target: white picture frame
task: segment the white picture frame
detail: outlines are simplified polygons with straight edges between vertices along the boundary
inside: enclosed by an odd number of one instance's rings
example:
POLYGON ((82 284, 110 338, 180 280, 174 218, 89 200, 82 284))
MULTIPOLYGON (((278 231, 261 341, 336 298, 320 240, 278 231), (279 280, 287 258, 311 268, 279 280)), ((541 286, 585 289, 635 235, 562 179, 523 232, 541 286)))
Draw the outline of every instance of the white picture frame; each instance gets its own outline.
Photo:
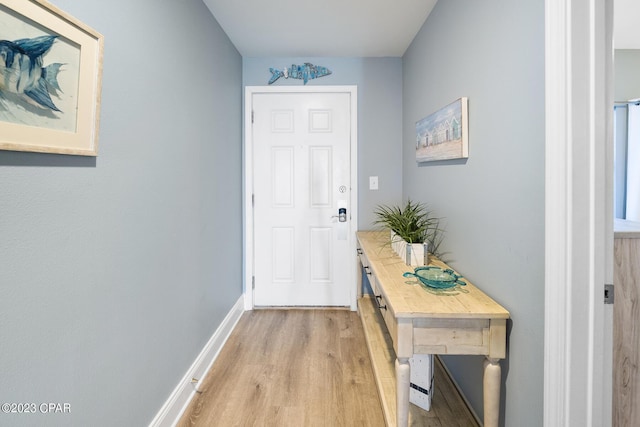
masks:
POLYGON ((0 27, 3 31, 0 47, 0 149, 6 150, 97 156, 104 36, 43 0, 4 0, 0 5, 0 27))

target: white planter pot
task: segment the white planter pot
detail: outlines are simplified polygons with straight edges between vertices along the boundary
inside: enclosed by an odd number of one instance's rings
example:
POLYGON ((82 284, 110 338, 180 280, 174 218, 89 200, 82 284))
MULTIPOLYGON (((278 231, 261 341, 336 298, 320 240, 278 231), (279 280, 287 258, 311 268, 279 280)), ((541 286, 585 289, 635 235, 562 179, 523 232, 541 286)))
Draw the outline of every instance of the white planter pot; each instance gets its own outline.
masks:
POLYGON ((411 244, 408 243, 399 237, 395 232, 391 231, 391 243, 393 251, 404 260, 407 265, 414 266, 421 266, 428 265, 428 244, 417 243, 411 244))

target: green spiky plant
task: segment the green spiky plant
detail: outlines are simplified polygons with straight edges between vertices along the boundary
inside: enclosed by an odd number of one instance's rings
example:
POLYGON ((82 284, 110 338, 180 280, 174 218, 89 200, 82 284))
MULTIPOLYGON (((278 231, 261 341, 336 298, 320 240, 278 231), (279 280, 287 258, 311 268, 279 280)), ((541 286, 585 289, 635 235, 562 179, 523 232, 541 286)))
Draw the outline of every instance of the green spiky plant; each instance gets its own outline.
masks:
POLYGON ((442 229, 440 227, 440 218, 434 217, 432 213, 425 204, 414 202, 409 198, 405 206, 398 206, 378 205, 374 211, 376 218, 374 224, 380 227, 394 231, 399 237, 409 243, 428 243, 430 252, 436 256, 440 256, 439 249, 443 239, 442 229))

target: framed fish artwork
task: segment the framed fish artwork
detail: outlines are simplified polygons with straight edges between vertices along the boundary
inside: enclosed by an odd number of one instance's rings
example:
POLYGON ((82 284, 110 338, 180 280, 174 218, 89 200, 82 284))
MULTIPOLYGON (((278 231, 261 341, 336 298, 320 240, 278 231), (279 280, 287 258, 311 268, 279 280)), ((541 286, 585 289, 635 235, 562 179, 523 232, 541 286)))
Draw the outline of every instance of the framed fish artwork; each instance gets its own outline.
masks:
POLYGON ((103 52, 103 36, 89 27, 43 0, 3 0, 0 4, 0 107, 0 149, 5 150, 38 152, 93 156, 97 156, 103 52))

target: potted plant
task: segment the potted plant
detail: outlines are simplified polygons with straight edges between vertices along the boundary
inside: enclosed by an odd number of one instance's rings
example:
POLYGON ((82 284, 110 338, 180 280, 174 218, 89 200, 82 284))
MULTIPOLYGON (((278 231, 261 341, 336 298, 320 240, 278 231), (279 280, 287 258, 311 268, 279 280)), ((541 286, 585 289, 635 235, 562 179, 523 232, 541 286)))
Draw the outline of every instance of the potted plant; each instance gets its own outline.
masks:
POLYGON ((390 243, 393 249, 408 265, 417 266, 428 264, 428 254, 439 255, 438 250, 442 240, 442 231, 439 227, 439 218, 434 217, 425 204, 413 202, 409 199, 404 206, 395 206, 381 205, 377 206, 374 212, 376 216, 375 224, 390 231, 390 243))

